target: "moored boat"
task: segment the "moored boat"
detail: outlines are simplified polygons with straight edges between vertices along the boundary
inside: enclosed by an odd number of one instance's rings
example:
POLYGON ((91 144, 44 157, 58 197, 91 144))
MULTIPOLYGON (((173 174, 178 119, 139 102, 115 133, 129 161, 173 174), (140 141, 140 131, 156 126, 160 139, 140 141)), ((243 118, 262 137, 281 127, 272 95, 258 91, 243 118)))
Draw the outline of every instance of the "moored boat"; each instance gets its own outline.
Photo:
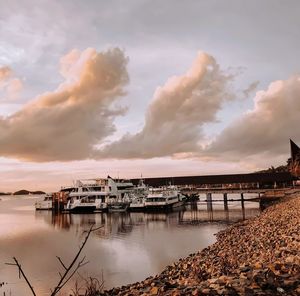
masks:
POLYGON ((44 196, 43 200, 39 201, 38 200, 35 204, 35 209, 38 210, 52 210, 53 206, 52 195, 53 194, 49 193, 44 196))
POLYGON ((125 201, 115 201, 117 202, 112 202, 108 204, 108 211, 111 212, 123 212, 127 211, 128 207, 129 207, 130 203, 125 201))
POLYGON ((134 197, 131 202, 129 208, 130 211, 143 211, 145 207, 145 197, 140 197, 136 196, 138 197, 134 197))
POLYGON ((145 209, 148 210, 170 210, 179 207, 183 206, 185 202, 184 197, 175 186, 170 186, 166 187, 156 188, 151 189, 145 199, 145 209))
POLYGON ((131 192, 134 187, 131 181, 125 180, 115 180, 108 176, 108 178, 95 179, 79 180, 75 182, 74 186, 64 187, 61 191, 68 192, 68 201, 65 210, 72 212, 93 212, 110 210, 113 211, 120 211, 127 210, 130 201, 127 196, 128 192, 131 192))
POLYGON ((146 186, 143 179, 142 178, 139 182, 138 186, 135 188, 133 193, 131 194, 130 195, 130 200, 131 200, 129 208, 130 211, 143 211, 145 208, 145 199, 149 192, 149 190, 148 186, 146 186))

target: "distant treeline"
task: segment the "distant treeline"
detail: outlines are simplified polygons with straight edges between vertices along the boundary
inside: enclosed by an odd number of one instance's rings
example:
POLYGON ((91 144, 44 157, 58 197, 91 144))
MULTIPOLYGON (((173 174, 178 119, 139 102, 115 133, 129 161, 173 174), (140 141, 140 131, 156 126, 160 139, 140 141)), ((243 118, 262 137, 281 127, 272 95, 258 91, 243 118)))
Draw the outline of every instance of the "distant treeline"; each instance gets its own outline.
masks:
POLYGON ((271 166, 271 167, 265 170, 257 171, 257 173, 276 173, 285 172, 289 172, 289 170, 288 165, 280 165, 282 166, 275 167, 271 166))
POLYGON ((20 190, 13 193, 9 192, 0 192, 0 195, 24 195, 35 194, 33 195, 45 194, 45 192, 41 191, 30 191, 26 190, 22 189, 24 190, 20 190))
POLYGON ((13 195, 21 195, 36 194, 45 194, 45 192, 41 191, 32 191, 24 190, 21 190, 14 192, 13 195))

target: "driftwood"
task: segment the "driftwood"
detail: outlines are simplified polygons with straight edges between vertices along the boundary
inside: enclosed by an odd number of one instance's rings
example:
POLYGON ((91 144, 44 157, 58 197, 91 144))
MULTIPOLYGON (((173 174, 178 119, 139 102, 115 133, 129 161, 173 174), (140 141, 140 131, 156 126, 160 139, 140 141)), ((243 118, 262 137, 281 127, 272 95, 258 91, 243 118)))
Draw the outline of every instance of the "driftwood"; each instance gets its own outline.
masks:
MULTIPOLYGON (((60 278, 59 282, 57 284, 54 288, 55 289, 51 289, 51 293, 50 296, 54 296, 58 294, 58 293, 67 283, 74 275, 80 268, 89 263, 85 260, 85 256, 80 260, 79 261, 79 257, 83 249, 89 238, 91 233, 103 227, 104 226, 101 226, 96 228, 95 229, 93 224, 90 229, 85 233, 87 233, 83 242, 71 263, 67 266, 60 257, 56 257, 59 262, 65 271, 62 273, 59 272, 60 278)), ((31 291, 32 295, 36 296, 36 294, 32 285, 28 279, 24 271, 21 266, 21 265, 15 257, 13 257, 14 263, 6 263, 7 265, 16 266, 18 267, 19 274, 19 278, 23 277, 31 291)))

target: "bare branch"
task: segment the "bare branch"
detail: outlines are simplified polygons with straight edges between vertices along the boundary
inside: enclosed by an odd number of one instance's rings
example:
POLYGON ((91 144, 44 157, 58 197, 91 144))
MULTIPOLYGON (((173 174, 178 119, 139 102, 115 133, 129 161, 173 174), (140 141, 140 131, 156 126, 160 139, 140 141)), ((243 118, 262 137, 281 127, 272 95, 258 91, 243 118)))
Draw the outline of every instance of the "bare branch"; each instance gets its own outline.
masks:
POLYGON ((56 257, 66 271, 67 268, 63 262, 60 257, 56 256, 56 257))
POLYGON ((14 259, 15 263, 6 263, 6 265, 17 266, 18 268, 19 274, 19 278, 21 278, 21 274, 22 275, 30 289, 33 295, 36 296, 36 294, 33 288, 33 287, 26 276, 21 266, 15 257, 13 257, 13 261, 14 259))
POLYGON ((70 272, 73 267, 78 259, 91 233, 103 227, 103 226, 98 227, 93 229, 94 225, 94 223, 89 230, 85 232, 87 232, 87 234, 82 244, 74 258, 68 267, 65 266, 62 261, 59 257, 57 257, 59 261, 63 266, 65 268, 65 272, 64 273, 61 277, 58 283, 54 289, 51 294, 51 296, 55 296, 64 286, 72 277, 77 271, 77 270, 89 262, 84 262, 85 258, 84 256, 77 265, 73 272, 69 275, 70 272))
POLYGON ((89 261, 85 262, 83 262, 82 263, 83 259, 77 266, 73 272, 71 274, 65 281, 61 286, 63 287, 74 275, 78 270, 80 268, 89 263, 89 261))

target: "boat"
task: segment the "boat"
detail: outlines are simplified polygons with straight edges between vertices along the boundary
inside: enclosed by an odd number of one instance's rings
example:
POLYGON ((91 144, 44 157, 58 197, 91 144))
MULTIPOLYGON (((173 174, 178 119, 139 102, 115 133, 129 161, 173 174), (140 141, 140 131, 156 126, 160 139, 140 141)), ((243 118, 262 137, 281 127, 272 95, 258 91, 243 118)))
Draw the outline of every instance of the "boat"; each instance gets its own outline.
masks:
POLYGON ((39 201, 38 200, 35 204, 35 209, 38 210, 52 210, 53 206, 52 199, 52 195, 53 194, 49 193, 44 196, 43 200, 39 201))
POLYGON ((144 206, 146 210, 170 210, 178 207, 182 207, 185 203, 185 198, 179 191, 176 186, 166 186, 168 187, 152 188, 150 189, 148 194, 145 199, 144 206))
POLYGON ((134 185, 130 181, 126 180, 115 180, 108 176, 107 178, 93 179, 77 180, 73 186, 64 187, 60 190, 68 193, 68 201, 65 210, 72 212, 91 212, 104 211, 111 210, 120 211, 124 209, 127 210, 130 201, 125 198, 125 195, 133 189, 134 185))
POLYGON ((133 193, 130 194, 130 200, 131 200, 129 208, 130 211, 143 211, 145 207, 145 200, 149 190, 148 186, 146 186, 143 179, 141 179, 138 184, 134 189, 133 193))
POLYGON ((107 210, 107 205, 106 201, 110 191, 109 184, 103 181, 105 180, 99 179, 94 180, 77 180, 73 186, 64 187, 60 190, 68 193, 67 202, 65 209, 66 210, 73 213, 80 212, 85 212, 103 211, 107 210))
POLYGON ((145 197, 140 197, 136 196, 138 197, 134 197, 131 202, 129 208, 130 211, 143 211, 145 207, 145 197))
POLYGON ((112 202, 108 204, 108 211, 111 212, 123 212, 127 211, 128 207, 129 207, 130 203, 125 201, 115 201, 117 202, 112 202))
POLYGON ((108 202, 108 211, 111 212, 124 212, 128 209, 131 202, 132 196, 129 192, 123 192, 121 193, 115 194, 110 196, 108 202))

